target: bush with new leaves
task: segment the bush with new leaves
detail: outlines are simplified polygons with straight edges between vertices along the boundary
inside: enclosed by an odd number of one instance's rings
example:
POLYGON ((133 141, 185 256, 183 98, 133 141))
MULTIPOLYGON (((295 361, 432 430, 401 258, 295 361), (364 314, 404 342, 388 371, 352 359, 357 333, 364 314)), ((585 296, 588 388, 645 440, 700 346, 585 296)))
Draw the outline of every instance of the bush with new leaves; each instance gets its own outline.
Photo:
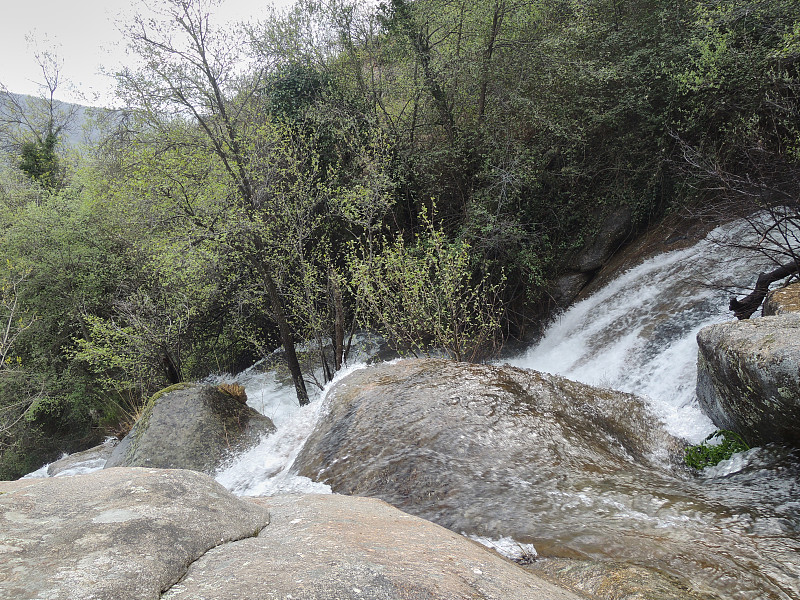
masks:
POLYGON ((440 352, 457 361, 478 361, 499 350, 503 307, 501 299, 504 276, 492 283, 487 274, 476 274, 474 254, 466 241, 449 239, 423 212, 421 216, 423 233, 415 236, 411 244, 407 244, 399 233, 393 241, 383 240, 381 251, 373 255, 351 256, 353 291, 361 311, 361 325, 377 329, 398 352, 415 355, 440 352))

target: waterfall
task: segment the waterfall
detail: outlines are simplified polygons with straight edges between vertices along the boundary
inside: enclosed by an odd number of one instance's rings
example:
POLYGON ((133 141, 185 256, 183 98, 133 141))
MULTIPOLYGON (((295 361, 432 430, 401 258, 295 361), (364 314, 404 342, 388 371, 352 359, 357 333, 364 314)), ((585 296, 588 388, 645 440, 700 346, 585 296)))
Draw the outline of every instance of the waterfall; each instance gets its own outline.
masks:
POLYGON ((536 345, 523 354, 507 362, 515 366, 561 375, 584 383, 638 394, 646 398, 655 414, 664 421, 670 433, 696 443, 714 430, 713 424, 700 410, 695 395, 697 345, 695 336, 702 327, 734 318, 728 309, 729 290, 741 291, 753 285, 757 274, 767 266, 764 258, 732 248, 726 241, 741 241, 752 233, 746 222, 736 221, 717 228, 692 247, 660 254, 625 272, 589 297, 577 303, 556 318, 536 345))
MULTIPOLYGON (((626 561, 679 575, 692 585, 734 600, 789 600, 800 598, 798 559, 800 555, 800 465, 797 452, 773 445, 744 452, 698 474, 671 463, 638 470, 612 469, 593 463, 590 471, 566 467, 555 475, 517 481, 507 477, 501 460, 494 461, 480 481, 498 484, 490 499, 507 503, 515 515, 521 505, 537 513, 523 522, 536 524, 535 546, 508 538, 472 537, 508 555, 535 556, 541 541, 544 555, 565 555, 626 561), (519 488, 523 497, 510 501, 511 491, 519 488)), ((558 374, 590 384, 623 390, 642 396, 672 434, 697 443, 714 427, 700 411, 694 393, 696 373, 696 333, 704 326, 733 318, 727 309, 729 293, 750 289, 757 274, 767 266, 762 258, 734 250, 720 241, 746 239, 750 228, 740 220, 718 228, 694 246, 657 255, 622 274, 601 289, 558 316, 535 346, 508 362, 515 366, 558 374)), ((236 376, 211 379, 209 383, 236 382, 245 386, 249 405, 272 419, 278 430, 249 451, 235 457, 215 478, 237 495, 330 492, 330 487, 291 473, 292 464, 321 417, 328 411, 327 394, 333 383, 365 365, 359 364, 343 369, 331 384, 313 394, 310 405, 299 408, 291 382, 276 371, 253 368, 236 376)), ((528 466, 536 439, 524 437, 524 450, 515 453, 528 466)), ((102 468, 95 464, 76 465, 70 474, 102 468)), ((453 378, 451 383, 461 391, 470 382, 453 378)), ((378 354, 373 346, 356 359, 378 354)), ((386 446, 384 435, 367 442, 386 446)), ((498 529, 510 526, 507 519, 497 519, 498 529)), ((446 502, 431 512, 453 510, 446 502)), ((550 436, 549 444, 572 444, 550 436)), ((394 456, 401 461, 404 448, 397 447, 394 456)), ((477 511, 489 497, 473 503, 477 511)), ((511 454, 513 449, 502 444, 501 451, 511 454)), ((33 476, 48 476, 46 467, 33 476)), ((446 468, 452 458, 442 457, 446 468)), ((447 468, 435 471, 438 478, 447 468)))
POLYGON ((280 493, 330 493, 330 487, 292 473, 288 470, 325 409, 325 400, 328 390, 341 379, 356 370, 365 367, 364 362, 343 368, 322 390, 312 390, 310 394, 310 404, 302 408, 298 406, 294 388, 277 382, 274 370, 256 374, 250 377, 238 377, 239 382, 245 385, 249 404, 272 419, 278 430, 250 450, 236 457, 216 475, 216 480, 237 495, 272 495, 280 493))

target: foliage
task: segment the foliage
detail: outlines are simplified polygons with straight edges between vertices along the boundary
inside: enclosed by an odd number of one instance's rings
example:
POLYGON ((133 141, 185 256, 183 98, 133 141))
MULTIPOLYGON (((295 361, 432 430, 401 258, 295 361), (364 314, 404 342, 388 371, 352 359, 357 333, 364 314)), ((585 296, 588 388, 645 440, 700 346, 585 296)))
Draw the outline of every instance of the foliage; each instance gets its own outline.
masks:
POLYGON ((684 144, 689 166, 702 185, 727 194, 733 198, 745 196, 748 200, 769 201, 772 194, 786 194, 789 199, 796 197, 792 189, 798 182, 790 182, 799 157, 800 132, 797 127, 797 116, 800 110, 800 60, 795 38, 800 16, 800 5, 789 0, 769 0, 761 2, 744 2, 740 0, 726 0, 722 2, 699 2, 695 4, 688 47, 688 63, 674 70, 673 76, 678 86, 671 123, 676 135, 684 144))
POLYGON ((492 284, 486 275, 475 277, 474 260, 469 244, 463 241, 452 241, 422 213, 424 233, 416 235, 410 248, 399 234, 393 242, 382 240, 382 252, 362 257, 354 253, 351 264, 353 274, 352 283, 359 305, 363 307, 362 325, 378 329, 396 350, 413 354, 442 351, 454 360, 477 361, 498 351, 502 318, 501 287, 504 279, 492 284))
POLYGON ((691 446, 685 449, 684 462, 689 466, 696 469, 702 469, 706 467, 713 466, 739 452, 751 449, 739 434, 728 430, 717 430, 706 437, 704 441, 697 445, 691 446), (708 443, 713 441, 716 443, 708 443))
POLYGON ((21 156, 19 167, 26 175, 46 188, 51 189, 55 187, 59 180, 59 161, 55 151, 57 139, 54 134, 48 133, 43 140, 22 143, 21 156))
POLYGON ((43 455, 90 440, 102 427, 120 431, 154 391, 173 381, 199 379, 214 371, 233 371, 282 344, 302 403, 306 382, 293 348, 302 342, 328 380, 346 361, 347 338, 358 326, 378 328, 404 353, 442 352, 460 361, 490 357, 509 335, 521 336, 546 306, 550 286, 594 240, 607 214, 630 214, 633 228, 642 228, 667 211, 732 197, 747 207, 788 205, 789 213, 773 208, 765 231, 778 245, 777 261, 793 260, 798 181, 800 5, 792 0, 712 1, 491 0, 482 4, 444 0, 392 0, 378 6, 358 0, 300 1, 284 12, 268 9, 262 22, 224 29, 213 24, 214 0, 171 0, 158 4, 156 18, 135 17, 124 25, 137 66, 118 72, 119 92, 128 109, 108 114, 109 133, 73 171, 59 141, 72 117, 55 99, 60 63, 51 53, 38 54, 45 78, 42 97, 28 103, 0 88, 0 142, 9 157, 0 167, 0 249, 7 266, 0 268, 5 329, 0 387, 0 446, 18 471, 38 446, 43 455))

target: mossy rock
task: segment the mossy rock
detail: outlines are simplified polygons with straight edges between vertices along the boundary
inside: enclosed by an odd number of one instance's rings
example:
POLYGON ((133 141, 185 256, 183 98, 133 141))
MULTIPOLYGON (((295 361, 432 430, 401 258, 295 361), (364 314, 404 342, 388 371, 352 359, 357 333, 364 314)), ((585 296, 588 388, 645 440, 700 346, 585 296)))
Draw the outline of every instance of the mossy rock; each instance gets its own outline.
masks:
POLYGON ((245 451, 276 429, 271 420, 214 386, 187 384, 176 384, 154 395, 148 402, 141 416, 129 433, 115 449, 105 467, 129 466, 190 469, 211 474, 215 473, 229 456, 245 451))

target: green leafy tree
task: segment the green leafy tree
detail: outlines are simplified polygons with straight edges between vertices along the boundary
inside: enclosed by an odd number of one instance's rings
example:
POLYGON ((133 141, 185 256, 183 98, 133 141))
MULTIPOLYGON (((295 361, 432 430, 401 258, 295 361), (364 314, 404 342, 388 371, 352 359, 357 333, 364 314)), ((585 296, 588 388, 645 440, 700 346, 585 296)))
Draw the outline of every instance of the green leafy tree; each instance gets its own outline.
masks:
POLYGON ((469 244, 463 241, 450 241, 423 213, 424 233, 418 234, 409 246, 399 234, 392 242, 383 240, 381 251, 369 256, 355 254, 352 260, 353 286, 363 308, 362 319, 364 326, 376 327, 400 353, 409 352, 416 356, 420 353, 442 352, 457 361, 478 361, 499 351, 503 315, 502 291, 503 277, 495 284, 485 275, 475 277, 475 262, 469 244))
MULTIPOLYGON (((255 141, 260 123, 249 111, 253 106, 252 100, 261 83, 260 75, 244 77, 239 71, 243 40, 237 32, 227 35, 211 27, 209 15, 213 2, 172 0, 163 5, 160 22, 137 17, 127 33, 131 50, 143 60, 144 68, 138 71, 125 69, 117 75, 122 94, 154 130, 164 135, 181 119, 190 119, 196 127, 183 142, 198 148, 204 148, 217 160, 230 187, 228 199, 244 217, 254 219, 253 226, 258 224, 258 209, 262 199, 258 191, 259 176, 251 168, 247 150, 255 141)), ((300 404, 308 403, 308 395, 294 347, 295 342, 273 271, 275 261, 270 261, 264 239, 256 228, 240 231, 247 239, 240 240, 242 246, 251 248, 250 264, 260 275, 281 340, 300 404)))
POLYGON ((63 62, 52 50, 35 51, 35 57, 42 72, 43 81, 40 85, 41 91, 38 97, 30 97, 14 94, 0 83, 0 147, 9 156, 17 157, 17 166, 32 179, 50 191, 56 191, 64 186, 66 174, 58 150, 62 137, 72 126, 77 107, 59 102, 55 96, 62 84, 61 77, 63 62))

